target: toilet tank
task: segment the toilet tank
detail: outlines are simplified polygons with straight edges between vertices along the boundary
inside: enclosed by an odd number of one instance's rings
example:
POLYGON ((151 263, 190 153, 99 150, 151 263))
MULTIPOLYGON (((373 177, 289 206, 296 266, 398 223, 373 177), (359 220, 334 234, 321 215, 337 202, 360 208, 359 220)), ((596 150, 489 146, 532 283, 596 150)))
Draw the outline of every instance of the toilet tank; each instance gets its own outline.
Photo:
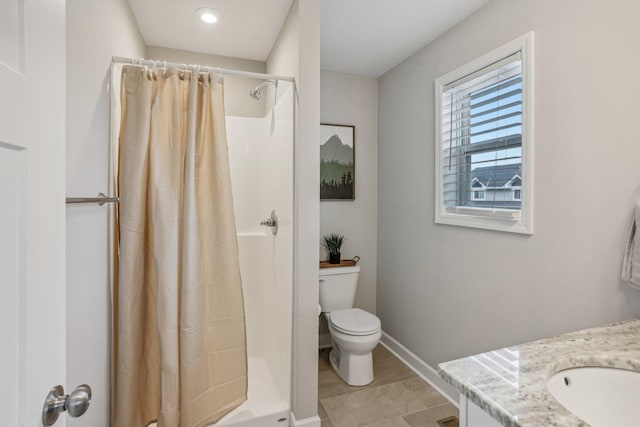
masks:
POLYGON ((322 312, 329 312, 346 309, 353 308, 354 305, 360 266, 346 267, 321 268, 319 274, 319 300, 322 312))

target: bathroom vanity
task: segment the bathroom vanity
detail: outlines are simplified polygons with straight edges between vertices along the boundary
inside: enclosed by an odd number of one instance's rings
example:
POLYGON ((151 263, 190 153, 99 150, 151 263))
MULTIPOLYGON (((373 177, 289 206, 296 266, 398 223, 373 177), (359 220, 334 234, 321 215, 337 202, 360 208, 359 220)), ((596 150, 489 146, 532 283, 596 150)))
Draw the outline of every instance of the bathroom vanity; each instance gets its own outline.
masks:
POLYGON ((640 418, 640 373, 640 320, 632 320, 599 327, 592 328, 480 354, 439 364, 440 376, 460 392, 460 427, 534 426, 556 427, 613 425, 620 426, 637 426, 640 418), (578 375, 582 367, 616 368, 592 370, 598 374, 578 375), (593 382, 584 387, 581 383, 584 377, 593 382), (599 392, 597 396, 590 395, 599 392))

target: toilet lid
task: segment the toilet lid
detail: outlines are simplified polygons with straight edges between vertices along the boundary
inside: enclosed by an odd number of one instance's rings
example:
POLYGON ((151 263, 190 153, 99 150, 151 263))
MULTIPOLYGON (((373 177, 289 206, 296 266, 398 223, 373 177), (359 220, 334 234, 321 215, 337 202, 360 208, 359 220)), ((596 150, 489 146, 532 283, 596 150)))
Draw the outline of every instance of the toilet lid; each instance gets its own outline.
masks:
POLYGON ((332 327, 343 333, 351 335, 367 335, 376 332, 380 329, 380 320, 376 316, 357 308, 342 310, 331 312, 330 319, 332 327))

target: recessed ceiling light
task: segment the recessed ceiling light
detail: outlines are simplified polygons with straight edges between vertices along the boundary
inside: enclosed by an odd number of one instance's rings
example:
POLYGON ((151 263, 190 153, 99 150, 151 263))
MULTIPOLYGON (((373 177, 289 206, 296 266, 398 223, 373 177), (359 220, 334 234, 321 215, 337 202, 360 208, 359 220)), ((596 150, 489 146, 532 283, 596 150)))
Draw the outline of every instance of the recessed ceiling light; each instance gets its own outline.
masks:
POLYGON ((216 11, 210 8, 200 8, 196 10, 196 13, 202 21, 208 24, 213 24, 219 21, 220 17, 220 14, 216 11))

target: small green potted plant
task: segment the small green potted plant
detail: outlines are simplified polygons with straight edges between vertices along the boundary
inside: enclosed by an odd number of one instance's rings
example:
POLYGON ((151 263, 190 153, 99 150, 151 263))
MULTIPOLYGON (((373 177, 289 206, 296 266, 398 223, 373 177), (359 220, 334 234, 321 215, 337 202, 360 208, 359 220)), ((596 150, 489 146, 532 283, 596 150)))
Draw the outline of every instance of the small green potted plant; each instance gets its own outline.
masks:
POLYGON ((324 236, 324 246, 328 249, 329 253, 329 260, 330 264, 340 264, 341 251, 341 247, 343 243, 346 239, 343 235, 333 233, 327 236, 324 236))

